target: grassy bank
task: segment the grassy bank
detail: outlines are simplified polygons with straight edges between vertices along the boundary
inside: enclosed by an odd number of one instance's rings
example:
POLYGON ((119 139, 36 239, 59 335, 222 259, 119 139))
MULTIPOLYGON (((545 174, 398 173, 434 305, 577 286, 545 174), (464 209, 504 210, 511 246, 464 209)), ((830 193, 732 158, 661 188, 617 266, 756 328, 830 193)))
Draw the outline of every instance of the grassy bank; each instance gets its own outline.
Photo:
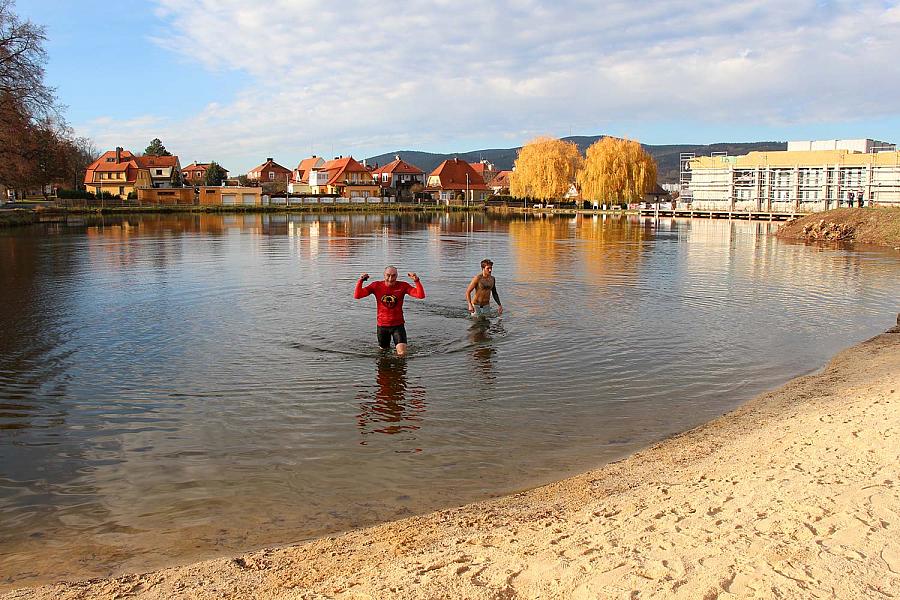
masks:
POLYGON ((848 241, 860 243, 887 246, 900 249, 900 208, 876 207, 878 208, 846 208, 811 214, 791 222, 780 228, 776 235, 783 238, 810 241, 848 241))
POLYGON ((74 214, 138 214, 183 213, 279 213, 338 212, 342 213, 351 212, 386 213, 403 212, 452 212, 483 211, 484 207, 477 207, 430 205, 397 204, 311 204, 286 206, 282 205, 254 205, 250 206, 236 205, 197 206, 189 205, 161 206, 118 206, 96 207, 63 207, 48 209, 41 212, 45 215, 74 214))
POLYGON ((4 210, 0 211, 0 227, 4 227, 26 225, 32 224, 37 222, 37 215, 34 211, 26 209, 13 209, 11 210, 4 210))

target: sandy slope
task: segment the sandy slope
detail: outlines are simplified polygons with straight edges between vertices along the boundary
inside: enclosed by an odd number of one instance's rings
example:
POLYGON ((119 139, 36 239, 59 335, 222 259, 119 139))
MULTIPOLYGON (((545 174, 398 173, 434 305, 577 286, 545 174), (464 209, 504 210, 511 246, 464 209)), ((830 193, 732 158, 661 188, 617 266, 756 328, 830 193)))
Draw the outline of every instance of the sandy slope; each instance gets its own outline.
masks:
POLYGON ((900 594, 900 333, 886 333, 838 355, 820 375, 799 378, 718 420, 604 468, 523 494, 396 522, 306 544, 120 578, 13 591, 2 598, 473 598, 498 599, 521 598, 891 598, 900 594))

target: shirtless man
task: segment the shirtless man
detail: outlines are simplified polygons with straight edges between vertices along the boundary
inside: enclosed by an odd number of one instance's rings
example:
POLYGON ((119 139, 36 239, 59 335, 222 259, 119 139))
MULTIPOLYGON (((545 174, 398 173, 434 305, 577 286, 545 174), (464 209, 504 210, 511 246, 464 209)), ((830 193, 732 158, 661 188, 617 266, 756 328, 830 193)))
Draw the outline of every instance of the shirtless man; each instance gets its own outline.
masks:
POLYGON ((416 273, 408 273, 409 277, 414 281, 415 287, 405 282, 397 282, 398 270, 393 266, 387 266, 384 271, 384 281, 375 281, 364 288, 363 284, 369 277, 368 273, 363 273, 357 281, 354 293, 354 299, 360 299, 372 294, 376 296, 377 308, 377 335, 379 347, 388 351, 393 338, 398 356, 405 356, 407 351, 407 337, 402 307, 404 298, 407 294, 415 298, 425 299, 425 291, 416 273))
POLYGON ((498 306, 498 314, 502 316, 503 310, 496 287, 496 283, 492 273, 493 263, 490 259, 485 259, 480 262, 482 271, 472 279, 466 290, 466 298, 469 312, 476 318, 481 317, 487 318, 490 313, 490 298, 492 295, 498 306), (472 297, 473 290, 475 294, 473 301, 472 297))

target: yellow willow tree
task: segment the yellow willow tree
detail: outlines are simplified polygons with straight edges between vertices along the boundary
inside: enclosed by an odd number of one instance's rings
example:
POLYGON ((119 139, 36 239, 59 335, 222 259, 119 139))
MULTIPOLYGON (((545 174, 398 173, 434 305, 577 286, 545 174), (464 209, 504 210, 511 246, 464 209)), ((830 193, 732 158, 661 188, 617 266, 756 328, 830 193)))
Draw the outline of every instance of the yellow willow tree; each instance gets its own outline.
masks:
POLYGON ((546 200, 562 198, 568 191, 581 164, 582 158, 575 144, 548 137, 538 137, 522 147, 515 162, 514 169, 510 176, 510 194, 517 197, 546 200))
POLYGON ((610 137, 603 137, 587 149, 584 162, 576 177, 583 197, 604 202, 619 202, 624 203, 640 201, 644 194, 655 186, 657 175, 657 166, 655 160, 635 141, 610 137))

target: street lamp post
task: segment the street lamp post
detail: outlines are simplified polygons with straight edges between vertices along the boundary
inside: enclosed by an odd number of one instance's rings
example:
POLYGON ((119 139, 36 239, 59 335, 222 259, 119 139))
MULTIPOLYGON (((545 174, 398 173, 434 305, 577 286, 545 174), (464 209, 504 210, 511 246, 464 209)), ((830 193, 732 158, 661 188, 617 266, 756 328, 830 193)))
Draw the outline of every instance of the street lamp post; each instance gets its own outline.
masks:
POLYGON ((466 207, 470 206, 469 205, 469 175, 470 174, 466 173, 466 207))

